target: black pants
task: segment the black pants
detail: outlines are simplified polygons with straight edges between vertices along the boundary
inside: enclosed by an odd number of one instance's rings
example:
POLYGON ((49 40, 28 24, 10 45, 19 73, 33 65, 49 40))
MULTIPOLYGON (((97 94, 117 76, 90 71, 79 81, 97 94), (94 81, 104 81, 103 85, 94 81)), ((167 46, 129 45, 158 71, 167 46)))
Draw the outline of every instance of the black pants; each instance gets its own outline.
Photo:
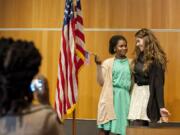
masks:
POLYGON ((144 120, 135 120, 130 122, 130 126, 149 126, 149 122, 144 120))
POLYGON ((111 131, 106 131, 102 129, 101 130, 100 128, 99 133, 98 135, 121 135, 119 134, 113 134, 109 132, 111 131))
POLYGON ((101 130, 100 128, 99 133, 98 135, 109 135, 110 133, 110 131, 106 131, 102 129, 101 130))

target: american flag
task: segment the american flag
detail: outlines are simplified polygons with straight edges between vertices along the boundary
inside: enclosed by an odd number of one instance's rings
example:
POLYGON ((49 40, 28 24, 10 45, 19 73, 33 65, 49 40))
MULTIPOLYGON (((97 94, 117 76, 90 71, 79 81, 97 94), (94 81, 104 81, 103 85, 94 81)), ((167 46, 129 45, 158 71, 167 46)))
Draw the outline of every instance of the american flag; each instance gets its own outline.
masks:
POLYGON ((84 49, 84 45, 85 39, 83 31, 83 21, 81 11, 81 5, 80 0, 76 0, 76 7, 74 8, 73 1, 74 0, 66 0, 65 4, 64 19, 63 27, 62 29, 61 46, 59 58, 58 68, 58 72, 57 87, 56 92, 55 107, 59 117, 62 121, 64 115, 68 113, 71 113, 77 101, 78 91, 78 79, 77 77, 79 68, 84 64, 86 51, 84 49), (75 9, 76 13, 74 10, 75 9))

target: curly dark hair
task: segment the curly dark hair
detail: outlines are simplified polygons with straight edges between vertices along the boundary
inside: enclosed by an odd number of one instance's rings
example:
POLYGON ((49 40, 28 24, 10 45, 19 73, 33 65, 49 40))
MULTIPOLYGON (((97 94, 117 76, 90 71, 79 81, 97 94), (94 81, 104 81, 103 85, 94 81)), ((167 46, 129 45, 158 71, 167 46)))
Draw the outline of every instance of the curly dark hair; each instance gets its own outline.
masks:
POLYGON ((27 107, 32 103, 33 98, 33 94, 30 89, 30 85, 31 81, 36 74, 38 73, 42 58, 40 53, 36 47, 35 46, 33 42, 31 42, 20 40, 16 40, 16 41, 10 38, 9 39, 1 38, 0 41, 0 94, 0 116, 1 116, 5 115, 10 112, 13 113, 21 113, 22 110, 27 107))
POLYGON ((3 62, 5 60, 3 60, 6 54, 6 52, 10 45, 11 44, 14 42, 12 38, 6 38, 2 37, 0 40, 0 49, 1 47, 0 52, 0 71, 1 73, 2 71, 3 66, 2 67, 1 65, 3 65, 3 62))
POLYGON ((113 35, 109 41, 109 53, 111 54, 115 54, 115 53, 114 49, 117 44, 119 40, 122 40, 126 42, 127 45, 127 41, 125 37, 121 35, 114 35, 114 37, 113 35))

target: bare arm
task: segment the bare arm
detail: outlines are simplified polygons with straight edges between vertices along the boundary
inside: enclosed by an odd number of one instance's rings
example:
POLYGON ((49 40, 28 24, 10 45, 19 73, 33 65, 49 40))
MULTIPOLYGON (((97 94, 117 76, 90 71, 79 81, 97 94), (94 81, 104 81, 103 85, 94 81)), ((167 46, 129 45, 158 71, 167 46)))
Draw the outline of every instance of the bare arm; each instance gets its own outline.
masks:
POLYGON ((95 56, 95 61, 97 68, 97 82, 101 85, 99 86, 103 86, 104 82, 105 72, 106 68, 104 67, 106 67, 104 63, 102 63, 100 59, 96 54, 95 56))

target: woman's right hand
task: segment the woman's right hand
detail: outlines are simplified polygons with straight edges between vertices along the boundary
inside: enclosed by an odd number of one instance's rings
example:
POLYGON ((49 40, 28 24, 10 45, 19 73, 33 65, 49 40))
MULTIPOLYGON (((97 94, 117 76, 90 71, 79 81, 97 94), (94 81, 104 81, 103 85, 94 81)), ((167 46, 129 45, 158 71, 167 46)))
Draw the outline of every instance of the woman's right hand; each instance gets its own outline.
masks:
POLYGON ((95 55, 95 59, 94 60, 97 65, 101 65, 102 62, 101 61, 99 57, 100 56, 95 55))

